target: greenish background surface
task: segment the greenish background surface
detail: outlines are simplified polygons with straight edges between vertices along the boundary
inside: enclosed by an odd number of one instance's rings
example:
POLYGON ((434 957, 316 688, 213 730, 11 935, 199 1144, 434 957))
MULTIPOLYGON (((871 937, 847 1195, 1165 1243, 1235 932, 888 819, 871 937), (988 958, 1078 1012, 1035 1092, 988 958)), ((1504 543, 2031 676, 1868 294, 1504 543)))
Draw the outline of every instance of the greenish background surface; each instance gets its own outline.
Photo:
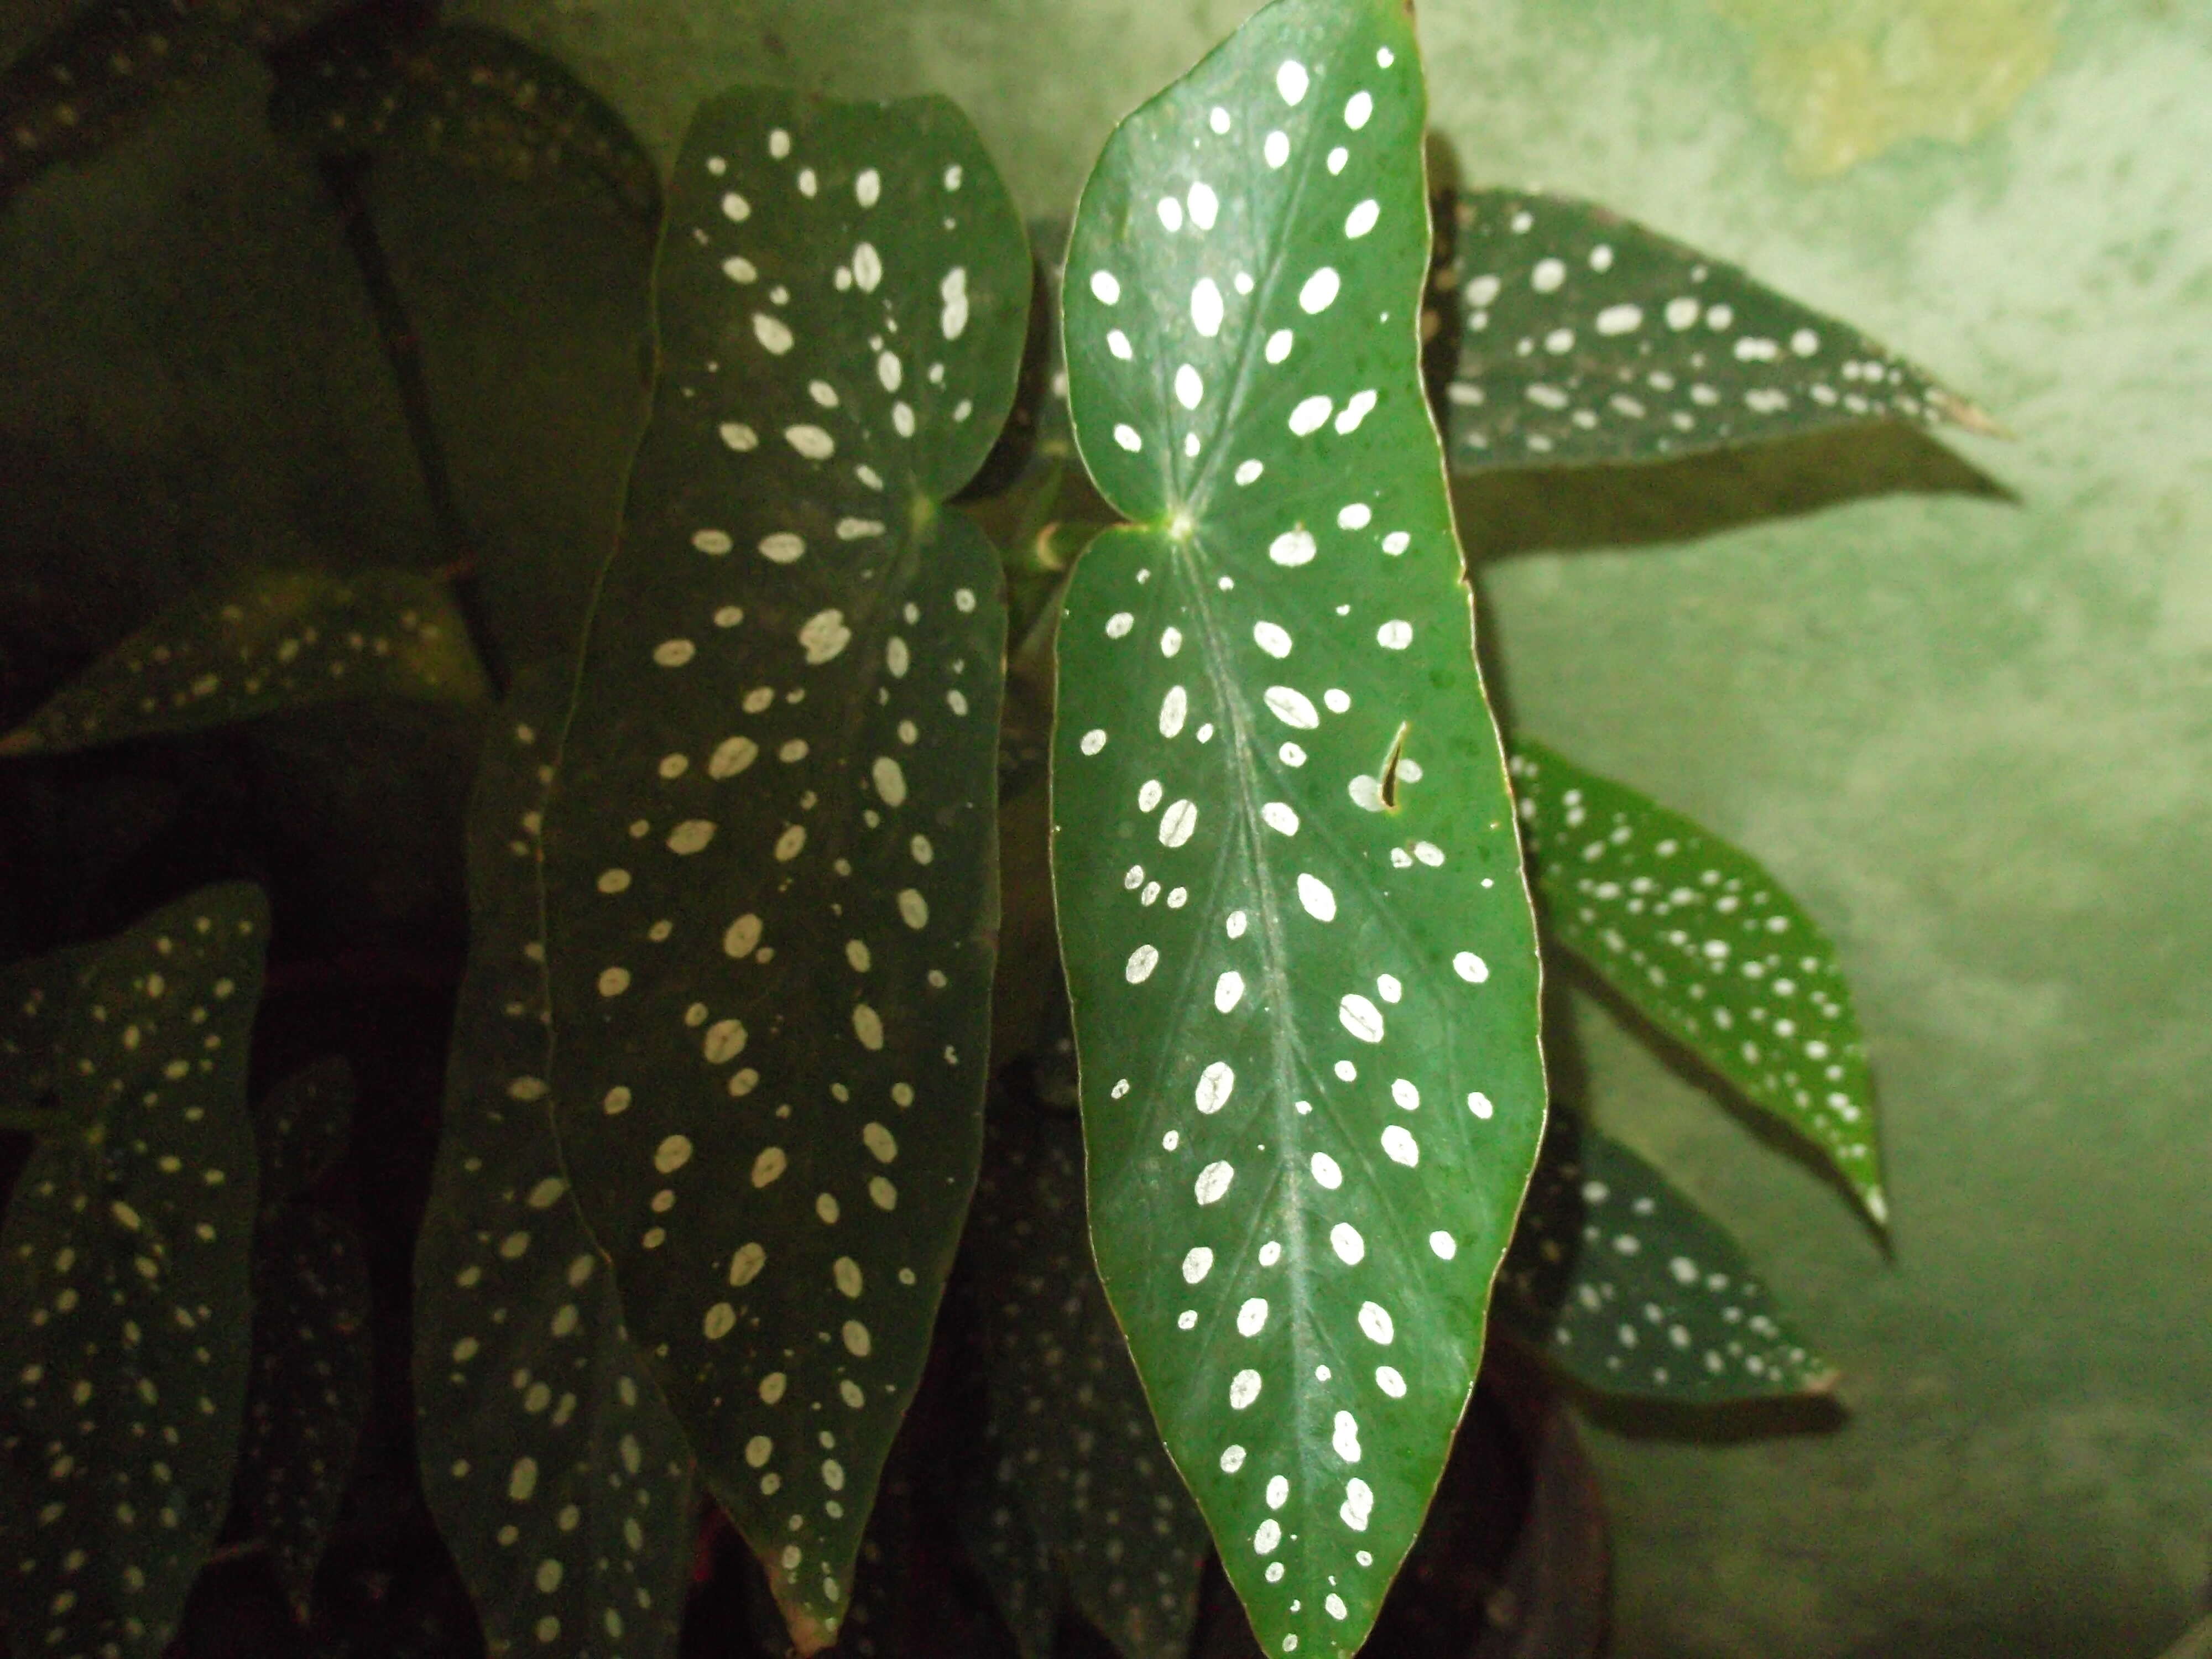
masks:
MULTIPOLYGON (((1889 340, 2001 416, 2017 441, 1951 441, 2009 501, 1907 443, 1798 447, 1757 460, 1569 479, 1547 502, 1514 486, 1462 492, 1504 688, 1524 728, 1703 818, 1769 860, 1837 937, 1858 994, 1887 1114, 1897 1226, 1891 1261, 1811 1171, 1712 1105, 1591 1002, 1573 1002, 1592 1109, 1735 1226, 1844 1374, 1841 1430, 1722 1445, 1598 1431, 1619 1539, 1620 1654, 1961 1659, 2154 1655, 2195 1611, 2212 1567, 2212 1026, 2202 1007, 2212 950, 2212 28, 2192 0, 1430 0, 1423 14, 1437 121, 1466 177, 1586 192, 1725 256, 1889 340), (1741 528, 1766 505, 1820 509, 1741 528)), ((259 132, 260 71, 245 61, 106 162, 50 179, 0 217, 0 599, 10 616, 0 689, 10 708, 181 587, 245 561, 435 563, 430 526, 357 283, 311 177, 259 132)), ((376 184, 380 222, 420 323, 464 504, 484 543, 489 604, 518 661, 561 650, 613 519, 640 401, 644 246, 594 206, 399 167, 376 184)), ((556 51, 632 117, 665 161, 697 97, 748 77, 868 96, 941 89, 966 104, 1030 213, 1063 212, 1111 122, 1240 21, 1243 0, 489 0, 471 9, 556 51)), ((270 737, 323 855, 367 830, 439 870, 454 816, 382 811, 331 744, 270 737)), ((410 758, 409 790, 457 793, 415 729, 368 732, 410 758)), ((363 902, 396 928, 445 889, 388 877, 363 902)), ((30 32, 35 6, 0 21, 0 51, 30 32)))

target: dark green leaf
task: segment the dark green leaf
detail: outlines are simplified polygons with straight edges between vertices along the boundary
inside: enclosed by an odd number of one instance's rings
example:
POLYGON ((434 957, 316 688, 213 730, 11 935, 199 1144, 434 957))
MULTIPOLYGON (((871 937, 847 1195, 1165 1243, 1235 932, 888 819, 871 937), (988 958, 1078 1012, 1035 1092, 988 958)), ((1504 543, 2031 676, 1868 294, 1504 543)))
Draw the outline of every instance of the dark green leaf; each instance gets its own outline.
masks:
POLYGON ((307 1618, 317 1567, 346 1488, 370 1398, 372 1355, 368 1328, 369 1285, 360 1237, 351 1223, 309 1203, 291 1203, 263 1221, 255 1241, 252 1377, 231 1499, 229 1530, 262 1539, 298 1616, 307 1618))
POLYGON ((381 696, 471 701, 485 695, 484 680, 460 618, 445 587, 426 575, 381 569, 341 577, 313 571, 255 572, 227 588, 179 602, 83 672, 16 730, 0 738, 0 756, 59 752, 131 738, 198 730, 340 698, 381 696))
POLYGON ((523 677, 489 738, 471 817, 471 955, 456 1014, 442 1139, 416 1259, 416 1392, 423 1488, 495 1651, 647 1659, 675 1653, 693 1544, 696 1475, 684 1437, 625 1333, 617 1287, 571 1200, 550 1118, 536 834, 553 775, 554 733, 566 685, 543 673, 523 677))
POLYGON ((993 828, 1003 626, 996 555, 944 500, 981 464, 1010 402, 1024 335, 1030 273, 1018 218, 971 127, 943 100, 853 106, 744 90, 708 104, 684 143, 658 276, 664 369, 616 554, 604 577, 550 821, 547 870, 557 1126, 587 1220, 613 1258, 631 1322, 700 1452, 712 1487, 765 1565, 803 1650, 834 1640, 877 1475, 918 1378, 978 1163, 992 969, 993 828))
POLYGON ((1626 1146, 1570 1118, 1556 1115, 1498 1284, 1499 1322, 1573 1378, 1601 1393, 1695 1402, 1737 1401, 1829 1390, 1835 1373, 1789 1331, 1765 1287, 1733 1238, 1626 1146))
POLYGON ((377 8, 362 8, 293 44, 277 56, 270 119, 280 133, 327 154, 426 154, 469 171, 523 182, 574 173, 594 181, 631 216, 648 224, 658 222, 661 187, 652 161, 620 116, 561 65, 509 36, 482 26, 452 22, 422 31, 377 8))
POLYGON ((0 1112, 36 1113, 55 1090, 54 1046, 86 965, 86 952, 72 950, 0 967, 0 1112))
POLYGON ((88 971, 55 1044, 62 1103, 78 1127, 41 1141, 15 1186, 0 1246, 0 1530, 9 1540, 10 1571, 0 1576, 0 1605, 25 1652, 159 1655, 225 1512, 247 1381, 251 1249, 258 1182, 245 1076, 268 922, 260 890, 242 884, 206 888, 86 955, 88 971))
POLYGON ((1565 197, 1496 189, 1466 192, 1458 198, 1455 265, 1439 277, 1440 289, 1456 288, 1462 339, 1458 369, 1446 392, 1454 470, 1659 459, 1885 417, 1995 432, 1988 416, 1861 332, 1771 290, 1741 270, 1589 203, 1565 197))
POLYGON ((276 1083, 256 1106, 255 1120, 264 1209, 296 1197, 318 1182, 345 1151, 351 1128, 356 1088, 351 1066, 343 1057, 333 1055, 307 1066, 276 1083))
POLYGON ((1544 1112, 1533 933, 1499 749, 1477 671, 1440 450, 1419 380, 1419 313, 1431 243, 1423 173, 1424 90, 1411 21, 1395 0, 1281 0, 1115 133, 1085 189, 1073 240, 1066 323, 1074 423, 1084 458, 1106 497, 1141 524, 1102 536, 1078 566, 1059 631, 1060 700, 1054 757, 1056 896, 1075 1014, 1097 1260, 1163 1431, 1268 1652, 1356 1650, 1419 1526, 1474 1379, 1489 1285, 1532 1164, 1544 1112))
POLYGON ((1077 1121, 1010 1103, 995 1108, 975 1212, 991 1366, 988 1386, 996 1440, 1011 1462, 1012 1491, 1037 1534, 1060 1562, 1079 1606, 1129 1659, 1182 1659, 1189 1649, 1201 1568, 1211 1547, 1204 1522, 1160 1443, 1140 1382, 1093 1266, 1084 1203, 1081 1130, 1077 1121))
POLYGON ((1513 768, 1521 816, 1550 933, 1627 1001, 1761 1109, 1813 1143, 1842 1176, 1877 1223, 1887 1223, 1876 1117, 1863 1042, 1834 946, 1808 913, 1748 854, 1632 789, 1581 769, 1539 744, 1516 740, 1513 768))
POLYGON ((1023 1659, 1051 1659, 1065 1589, 1060 1565, 1030 1520, 1020 1494, 1020 1477, 1014 1461, 994 1435, 988 1434, 969 1464, 960 1493, 959 1522, 969 1555, 985 1580, 1023 1659))

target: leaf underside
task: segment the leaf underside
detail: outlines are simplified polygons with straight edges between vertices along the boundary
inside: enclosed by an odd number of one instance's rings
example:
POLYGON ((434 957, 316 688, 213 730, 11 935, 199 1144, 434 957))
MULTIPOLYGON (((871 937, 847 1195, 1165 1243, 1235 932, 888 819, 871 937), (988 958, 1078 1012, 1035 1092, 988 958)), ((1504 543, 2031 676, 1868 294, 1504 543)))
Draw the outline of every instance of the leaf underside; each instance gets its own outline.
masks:
POLYGON ((627 1334, 614 1279, 572 1202, 550 1117, 536 835, 550 783, 565 684, 542 672, 522 676, 488 740, 470 812, 471 957, 456 1013, 442 1138, 416 1254, 415 1384, 423 1488, 495 1651, 652 1659, 675 1653, 693 1549, 697 1481, 687 1442, 627 1334))
POLYGON ((420 32, 373 8, 344 14, 280 52, 270 120, 281 134, 326 153, 430 155, 466 171, 524 183, 570 174, 592 181, 632 217, 653 225, 660 210, 659 180, 653 161, 619 115, 559 64, 500 31, 466 23, 446 23, 420 32))
POLYGON ((266 905, 258 888, 236 884, 202 890, 93 951, 55 1045, 62 1103, 79 1126, 42 1140, 16 1183, 0 1241, 0 1527, 9 1541, 0 1606, 26 1653, 160 1655, 225 1513, 247 1382, 256 1159, 244 1084, 267 927, 266 905))
POLYGON ((1158 1440, 1141 1386, 1091 1261, 1085 1206, 1080 1123, 1012 1102, 994 1108, 975 1213, 995 1443, 1010 1462, 1011 1488, 1006 1496, 1060 1564, 1079 1607, 1128 1659, 1182 1659, 1189 1649, 1201 1569, 1210 1547, 1205 1524, 1158 1440))
POLYGON ((1809 915, 1755 860, 1687 818, 1614 781, 1583 770, 1540 744, 1516 740, 1512 767, 1519 811, 1550 934, 1620 996, 1754 1104, 1816 1147, 1878 1224, 1887 1224, 1876 1114, 1863 1037, 1834 946, 1809 915))
POLYGON ((603 580, 549 821, 547 872, 557 1127, 592 1230, 612 1256, 630 1322, 700 1454, 710 1486, 763 1563, 803 1650, 835 1639, 877 1477, 919 1378, 979 1158, 993 955, 994 785, 1003 638, 996 555, 945 501, 981 463, 1010 404, 1025 330, 1030 270, 1019 221, 972 127, 942 99, 860 106, 739 89, 702 107, 679 161, 658 276, 663 376, 631 481, 624 532, 603 580))
POLYGON ((227 587, 181 600, 84 671, 0 743, 0 756, 63 752, 127 739, 198 730, 343 698, 386 696, 471 702, 485 696, 485 682, 461 618, 442 584, 416 573, 378 569, 340 576, 310 571, 257 571, 227 587))
POLYGON ((1704 1404, 1826 1392, 1836 1373, 1790 1331, 1772 1297, 1735 1241, 1638 1155, 1596 1130, 1556 1114, 1497 1291, 1499 1322, 1573 1379, 1601 1394, 1704 1404))
POLYGON ((1457 370, 1445 392, 1450 462, 1456 471, 1674 458, 1884 418, 1995 432, 1990 417, 1860 331, 1772 291, 1739 270, 1585 201, 1554 195, 1492 189, 1462 192, 1456 201, 1455 263, 1436 283, 1458 306, 1461 346, 1457 370))
POLYGON ((1431 244, 1421 155, 1425 97, 1411 20, 1388 0, 1282 0, 1116 131, 1086 188, 1072 241, 1065 325, 1073 417, 1083 458, 1104 495, 1138 525, 1103 534, 1079 564, 1059 629, 1060 701, 1053 757, 1055 884, 1081 1063, 1092 1231, 1101 1271, 1164 1436, 1267 1651, 1352 1652, 1419 1528, 1474 1382, 1489 1285, 1532 1164, 1544 1113, 1533 930, 1498 747, 1477 671, 1440 450, 1420 384, 1419 311, 1431 244))

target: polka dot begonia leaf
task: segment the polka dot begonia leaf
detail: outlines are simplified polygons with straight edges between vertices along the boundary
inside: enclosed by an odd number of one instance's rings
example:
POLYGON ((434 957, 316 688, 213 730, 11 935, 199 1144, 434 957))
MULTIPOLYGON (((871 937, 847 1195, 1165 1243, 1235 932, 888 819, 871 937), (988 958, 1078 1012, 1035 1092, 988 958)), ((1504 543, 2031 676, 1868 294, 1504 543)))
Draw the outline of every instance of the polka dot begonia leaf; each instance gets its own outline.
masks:
POLYGON ((1134 526, 1103 534, 1078 565, 1058 629, 1060 694, 1053 758, 1055 889, 1079 1055, 1092 1231, 1099 1267, 1164 1437, 1268 1654, 1354 1652, 1420 1525, 1474 1380, 1490 1282, 1532 1166, 1545 1108, 1533 927, 1498 744, 1480 683, 1439 441, 1422 392, 1419 314, 1431 248, 1423 152, 1425 88, 1410 17, 1396 0, 1279 0, 1115 131, 1084 191, 1071 246, 1064 322, 1077 440, 1097 487, 1134 526))
POLYGON ((441 1143, 416 1255, 415 1375, 418 1443, 425 1497, 474 1600, 491 1650, 610 1659, 663 1659, 675 1653, 693 1549, 698 1480, 688 1443, 627 1334, 614 1279, 573 1203, 549 1113, 547 1002, 540 935, 538 837, 551 779, 564 685, 541 671, 521 677, 489 738, 470 811, 471 957, 457 1008, 441 1143))
POLYGON ((1986 415, 1861 332, 1774 292, 1739 270, 1583 200, 1494 188, 1458 196, 1453 262, 1433 284, 1458 310, 1460 362, 1445 393, 1451 465, 1457 471, 1660 459, 1878 419, 1953 424, 1981 433, 1998 430, 1986 415))
POLYGON ((1788 1330, 1771 1294, 1731 1237, 1627 1147, 1570 1117, 1556 1114, 1497 1291, 1498 1322, 1573 1379, 1601 1394, 1711 1404, 1826 1391, 1833 1387, 1836 1373, 1788 1330))
POLYGON ((1190 1648, 1201 1569, 1211 1546, 1205 1523, 1160 1442, 1139 1381, 1092 1263, 1085 1212, 1080 1126, 1076 1120, 1010 1102, 995 1106, 973 1221, 983 1280, 980 1292, 990 1360, 988 1388, 996 1440, 1012 1462, 1012 1498, 1057 1559, 1079 1606, 1127 1659, 1182 1659, 1190 1648))
POLYGON ((344 1152, 351 1131, 356 1088, 351 1066, 343 1056, 332 1055, 312 1063, 279 1080, 256 1105, 254 1114, 264 1212, 300 1195, 320 1180, 344 1152))
POLYGON ((547 833, 556 1122, 587 1220, 612 1257, 627 1309, 722 1504, 766 1567, 800 1650, 835 1640, 878 1474, 920 1376, 979 1159, 993 965, 995 775, 1005 629, 996 554, 947 500, 983 462, 1012 402, 1026 329, 1031 270, 1019 218, 971 126, 940 98, 864 106, 740 89, 702 108, 679 159, 658 275, 662 378, 631 481, 625 527, 597 603, 547 833))
POLYGON ((55 753, 129 739, 203 729, 342 698, 388 696, 471 702, 485 696, 486 684, 464 624, 445 586, 428 577, 405 571, 378 570, 339 576, 313 571, 255 572, 228 587, 180 601, 88 667, 0 743, 0 756, 55 753))
POLYGON ((292 1201, 265 1214, 255 1236, 252 1376, 231 1500, 230 1530, 264 1540, 273 1566, 298 1616, 307 1619, 317 1568, 347 1487, 369 1403, 373 1359, 368 1328, 369 1282, 360 1234, 350 1220, 307 1201, 292 1201))
POLYGON ((325 152, 427 155, 473 173, 522 182, 573 176, 597 185, 632 216, 649 225, 658 222, 660 180, 652 159, 618 114, 560 64, 498 30, 465 22, 442 23, 424 30, 373 7, 352 10, 277 52, 270 120, 279 134, 325 152))
POLYGON ((204 890, 84 955, 85 972, 56 1036, 56 1079, 71 1126, 41 1140, 15 1185, 0 1240, 0 1523, 9 1547, 0 1577, 0 1609, 23 1652, 153 1656, 161 1654, 225 1514, 247 1382, 256 1156, 244 1087, 267 930, 266 904, 258 888, 234 884, 204 890))
POLYGON ((1616 782, 1584 771, 1540 744, 1516 740, 1511 772, 1549 936, 1748 1101, 1817 1148, 1878 1224, 1888 1220, 1875 1103, 1863 1036, 1834 946, 1810 916, 1754 859, 1686 817, 1616 782))
POLYGON ((1022 1659, 1051 1659, 1065 1592, 1064 1579, 1056 1557, 1032 1525, 1022 1498, 1020 1467, 995 1436, 987 1431, 983 1443, 965 1466, 957 1494, 957 1521, 969 1558, 982 1577, 1022 1659))
POLYGON ((50 1103, 55 1089, 54 1045, 85 967, 84 952, 66 951, 0 967, 0 1114, 15 1115, 31 1121, 50 1103))

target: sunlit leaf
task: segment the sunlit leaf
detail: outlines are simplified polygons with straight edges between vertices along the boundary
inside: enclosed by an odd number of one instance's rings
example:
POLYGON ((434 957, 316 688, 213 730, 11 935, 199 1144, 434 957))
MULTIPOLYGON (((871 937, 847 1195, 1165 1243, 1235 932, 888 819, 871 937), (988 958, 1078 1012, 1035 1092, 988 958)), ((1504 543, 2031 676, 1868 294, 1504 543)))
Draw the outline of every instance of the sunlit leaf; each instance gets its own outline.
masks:
POLYGON ((345 1150, 351 1129, 356 1088, 351 1067, 344 1057, 333 1055, 305 1066, 275 1085, 254 1109, 264 1211, 299 1195, 321 1179, 345 1150))
POLYGON ((586 1218, 613 1259, 631 1322, 702 1456, 711 1486, 765 1565, 803 1651, 834 1640, 878 1474, 919 1376, 979 1158, 992 963, 993 840, 1003 626, 996 556, 970 524, 939 505, 981 463, 1010 403, 1024 331, 1030 272, 1018 216, 966 118, 941 99, 857 106, 742 89, 704 106, 684 143, 658 272, 663 376, 630 485, 625 527, 597 604, 549 827, 547 872, 558 1127, 586 1218))
POLYGON ((0 742, 0 756, 59 752, 131 738, 206 728, 342 698, 376 696, 471 701, 484 696, 485 684, 462 620, 445 588, 428 576, 381 569, 338 576, 312 571, 254 572, 232 586, 179 601, 88 668, 0 742))
POLYGON ((337 153, 415 154, 434 156, 468 171, 521 182, 571 174, 592 179, 630 215, 649 224, 658 221, 660 184, 652 160, 619 115, 562 66, 510 36, 479 25, 448 22, 422 31, 386 11, 365 7, 346 14, 279 52, 270 118, 280 133, 320 150, 337 153))
POLYGON ((1585 201, 1539 193, 1486 189, 1459 196, 1455 262, 1439 285, 1456 289, 1462 340, 1457 372, 1446 391, 1451 465, 1456 470, 1642 460, 1691 454, 1882 417, 1994 432, 1990 417, 1860 331, 1776 293, 1736 269, 1585 201))
POLYGON ((1076 1120, 1011 1102, 995 1108, 973 1218, 983 1278, 981 1292, 991 1360, 988 1385, 996 1439, 1011 1462, 1012 1486, 1032 1527, 1060 1562, 1079 1606, 1129 1659, 1182 1659, 1190 1644, 1201 1567, 1211 1546, 1204 1522, 1160 1443, 1136 1371, 1092 1262, 1085 1213, 1080 1127, 1076 1120))
POLYGON ((1691 1402, 1719 1402, 1827 1391, 1835 1372, 1791 1333, 1764 1284, 1732 1237, 1626 1146, 1569 1117, 1555 1116, 1498 1284, 1498 1322, 1576 1380, 1601 1393, 1691 1402))
POLYGON ((1419 311, 1431 242, 1423 172, 1424 90, 1410 17, 1392 0, 1281 0, 1115 132, 1085 189, 1071 245, 1066 322, 1074 423, 1085 465, 1133 527, 1103 535, 1078 564, 1059 632, 1060 698, 1054 755, 1056 891, 1078 1038, 1096 1254, 1161 1428, 1267 1651, 1352 1652, 1421 1522, 1474 1379, 1489 1285, 1533 1161, 1544 1110, 1532 927, 1499 751, 1476 666, 1440 451, 1419 381, 1419 311))
POLYGON ((643 1659, 675 1653, 694 1541, 695 1468, 682 1433, 626 1334, 614 1279, 572 1203, 548 1112, 545 999, 538 912, 537 830, 551 779, 564 684, 543 672, 522 677, 489 739, 471 811, 471 954, 456 1012, 442 1137, 416 1257, 416 1395, 423 1488, 495 1651, 643 1659))
POLYGON ((9 1571, 0 1574, 0 1606, 23 1651, 158 1656, 225 1513, 246 1387, 256 1162, 244 1083, 268 922, 259 890, 242 884, 207 888, 86 954, 87 972, 55 1042, 58 1091, 76 1127, 41 1140, 14 1189, 0 1243, 0 1528, 9 1540, 9 1571))
POLYGON ((311 1203, 284 1203, 261 1223, 255 1241, 252 1374, 231 1501, 231 1528, 262 1540, 297 1615, 307 1617, 317 1568, 349 1480, 370 1398, 372 1354, 368 1327, 369 1286, 362 1241, 353 1224, 311 1203))
POLYGON ((1845 1180, 1876 1223, 1887 1221, 1876 1117, 1863 1041, 1834 946, 1810 916, 1754 859, 1680 815, 1613 781, 1583 771, 1540 744, 1516 741, 1513 772, 1521 817, 1551 934, 1618 994, 1756 1105, 1811 1142, 1845 1180))

